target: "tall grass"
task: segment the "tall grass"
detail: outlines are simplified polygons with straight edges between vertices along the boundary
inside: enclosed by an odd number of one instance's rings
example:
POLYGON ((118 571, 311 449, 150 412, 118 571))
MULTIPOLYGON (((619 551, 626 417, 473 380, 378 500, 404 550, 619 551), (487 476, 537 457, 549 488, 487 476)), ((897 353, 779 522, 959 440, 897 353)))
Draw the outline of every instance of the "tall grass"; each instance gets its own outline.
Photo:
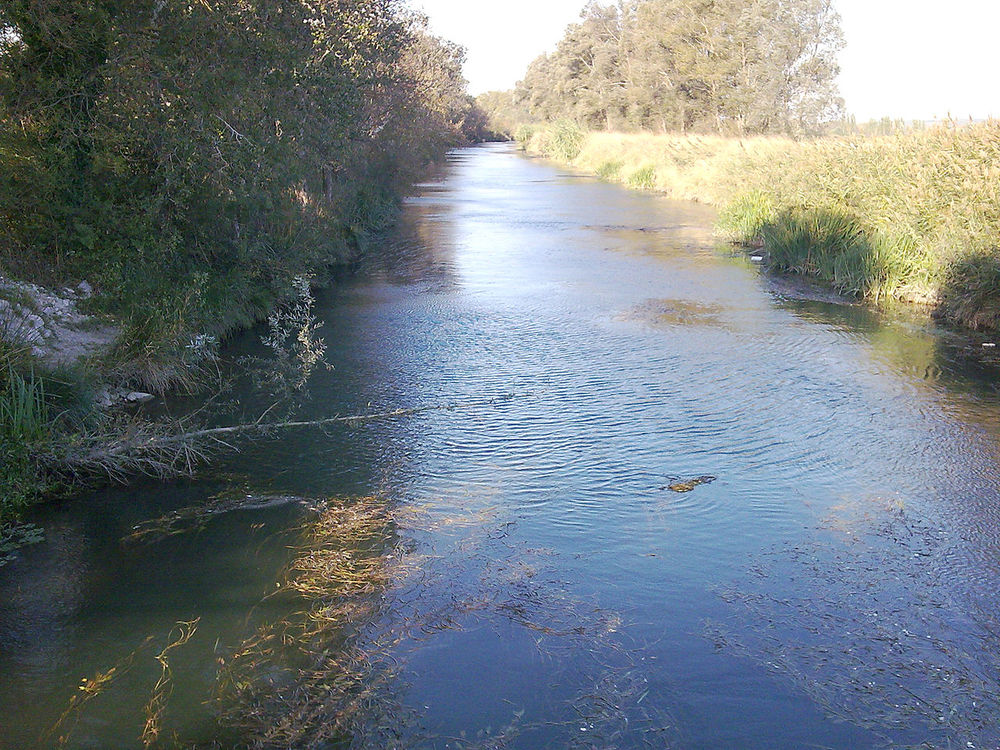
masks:
POLYGON ((25 442, 36 442, 46 435, 47 413, 44 384, 32 373, 26 377, 9 368, 0 395, 0 433, 3 439, 25 442))
POLYGON ((588 135, 574 122, 563 118, 550 125, 544 126, 520 126, 515 133, 515 138, 524 150, 562 161, 571 161, 577 158, 580 154, 586 139, 588 135))
MULTIPOLYGON (((718 233, 732 240, 750 244, 764 242, 769 263, 775 270, 809 275, 871 302, 893 299, 936 305, 941 315, 957 324, 1000 330, 1000 304, 994 300, 1000 285, 1000 121, 960 127, 946 126, 876 137, 855 135, 802 141, 774 137, 743 139, 703 136, 602 133, 586 133, 577 156, 564 160, 576 167, 633 187, 658 190, 673 198, 699 201, 720 207, 718 233)), ((550 136, 537 125, 526 145, 529 152, 560 159, 551 149, 538 149, 550 136)))
MULTIPOLYGON (((4 369, 0 371, 0 530, 12 518, 16 517, 31 501, 38 486, 32 448, 45 439, 48 432, 48 419, 44 385, 33 373, 26 376, 15 370, 11 362, 7 361, 4 369)), ((0 344, 0 362, 11 358, 10 349, 0 344)))

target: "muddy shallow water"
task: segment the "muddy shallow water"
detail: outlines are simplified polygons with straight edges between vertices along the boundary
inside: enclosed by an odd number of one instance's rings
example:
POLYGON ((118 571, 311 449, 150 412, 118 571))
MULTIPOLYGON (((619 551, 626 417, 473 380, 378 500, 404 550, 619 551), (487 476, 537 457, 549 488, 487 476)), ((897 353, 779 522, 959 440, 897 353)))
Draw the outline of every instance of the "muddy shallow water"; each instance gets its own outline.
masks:
MULTIPOLYGON (((712 241, 710 210, 622 189, 522 158, 504 145, 456 151, 438 181, 421 185, 384 250, 317 302, 330 368, 315 367, 299 419, 431 407, 403 417, 274 434, 221 461, 199 481, 104 490, 37 514, 47 538, 0 569, 0 747, 340 747, 812 747, 997 746, 1000 705, 998 401, 995 370, 967 356, 962 345, 915 320, 790 295, 712 241)), ((260 415, 270 401, 247 390, 234 417, 260 415)), ((234 345, 230 354, 260 351, 257 331, 234 345)))

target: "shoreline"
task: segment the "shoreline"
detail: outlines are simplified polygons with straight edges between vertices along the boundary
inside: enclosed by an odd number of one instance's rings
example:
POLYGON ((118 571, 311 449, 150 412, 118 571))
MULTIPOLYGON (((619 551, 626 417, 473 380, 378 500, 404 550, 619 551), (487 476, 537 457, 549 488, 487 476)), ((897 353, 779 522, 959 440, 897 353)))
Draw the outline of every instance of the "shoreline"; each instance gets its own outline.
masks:
POLYGON ((762 255, 762 264, 769 273, 815 280, 846 297, 878 308, 889 300, 928 310, 937 321, 974 333, 1000 334, 1000 260, 995 247, 994 186, 988 154, 1000 150, 1000 121, 962 127, 944 127, 886 137, 826 137, 804 142, 778 137, 728 138, 718 136, 633 134, 585 131, 568 122, 518 128, 515 139, 523 152, 622 186, 718 207, 717 235, 762 255))

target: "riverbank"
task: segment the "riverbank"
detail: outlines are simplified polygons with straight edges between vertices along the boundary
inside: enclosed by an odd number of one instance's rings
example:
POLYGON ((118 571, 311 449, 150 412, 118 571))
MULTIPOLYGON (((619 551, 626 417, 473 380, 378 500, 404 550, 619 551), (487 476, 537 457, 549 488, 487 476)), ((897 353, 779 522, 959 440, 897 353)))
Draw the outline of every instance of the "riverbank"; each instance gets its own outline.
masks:
POLYGON ((840 292, 876 304, 892 299, 925 306, 948 323, 982 331, 1000 331, 1000 258, 996 239, 1000 234, 1000 173, 1000 123, 995 121, 962 127, 946 126, 883 137, 832 137, 801 141, 775 137, 740 139, 721 137, 583 132, 568 123, 520 128, 516 137, 526 153, 550 158, 632 188, 662 192, 671 198, 704 202, 720 208, 719 233, 736 243, 762 247, 765 265, 774 272, 804 275, 825 282, 840 292))
MULTIPOLYGON (((215 349, 226 337, 266 319, 283 325, 308 308, 303 299, 335 269, 365 254, 367 242, 393 221, 402 195, 451 148, 486 137, 484 121, 465 89, 462 49, 430 33, 426 20, 390 3, 360 0, 344 4, 286 3, 278 19, 269 9, 213 2, 184 5, 142 2, 134 12, 110 6, 98 12, 75 3, 19 5, 0 15, 0 277, 6 280, 7 315, 0 314, 0 525, 53 486, 98 474, 120 477, 138 470, 156 473, 190 466, 190 454, 150 455, 147 436, 179 429, 106 408, 122 394, 161 394, 173 390, 196 390, 217 375, 212 364, 215 349), (47 350, 57 337, 44 310, 72 304, 77 326, 112 332, 85 356, 52 357, 47 350), (94 293, 72 300, 60 291, 83 286, 94 293)), ((315 362, 316 353, 307 314, 304 330, 277 333, 272 342, 315 362)))
POLYGON ((286 377, 307 379, 309 371, 321 360, 325 346, 314 334, 318 323, 312 315, 313 289, 327 285, 366 252, 396 217, 399 199, 393 198, 365 226, 343 232, 338 251, 326 257, 322 265, 293 277, 283 293, 260 287, 250 293, 238 287, 217 296, 210 307, 181 309, 158 317, 153 311, 159 305, 168 306, 176 289, 155 269, 149 272, 150 295, 142 304, 117 298, 114 289, 93 288, 89 282, 53 288, 0 276, 0 546, 18 535, 17 521, 29 506, 43 499, 58 498, 88 484, 127 480, 142 474, 164 479, 190 473, 205 456, 200 444, 183 436, 201 423, 147 415, 141 405, 173 393, 201 394, 209 404, 238 372, 220 373, 219 349, 226 340, 266 320, 269 362, 253 362, 255 375, 284 383, 286 377))

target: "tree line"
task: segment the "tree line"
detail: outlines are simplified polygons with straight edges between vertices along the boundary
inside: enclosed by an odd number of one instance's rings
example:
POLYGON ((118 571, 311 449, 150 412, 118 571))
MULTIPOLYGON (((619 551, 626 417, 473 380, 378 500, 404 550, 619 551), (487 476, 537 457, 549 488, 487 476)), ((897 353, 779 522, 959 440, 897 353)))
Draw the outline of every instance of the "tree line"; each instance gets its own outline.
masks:
POLYGON ((843 106, 836 87, 837 55, 844 43, 839 18, 828 0, 622 0, 615 5, 592 1, 583 11, 580 22, 569 27, 554 52, 537 57, 513 91, 485 94, 479 102, 502 125, 568 118, 589 129, 707 132, 738 135, 773 133, 807 134, 819 131, 824 124, 840 117, 843 106))
POLYGON ((388 216, 399 192, 424 165, 455 144, 481 137, 485 122, 465 88, 462 48, 431 35, 425 20, 394 0, 5 0, 0 6, 0 273, 53 280, 86 277, 104 292, 102 304, 111 312, 146 321, 184 320, 182 328, 218 331, 262 315, 293 278, 351 254, 366 231, 388 216))

